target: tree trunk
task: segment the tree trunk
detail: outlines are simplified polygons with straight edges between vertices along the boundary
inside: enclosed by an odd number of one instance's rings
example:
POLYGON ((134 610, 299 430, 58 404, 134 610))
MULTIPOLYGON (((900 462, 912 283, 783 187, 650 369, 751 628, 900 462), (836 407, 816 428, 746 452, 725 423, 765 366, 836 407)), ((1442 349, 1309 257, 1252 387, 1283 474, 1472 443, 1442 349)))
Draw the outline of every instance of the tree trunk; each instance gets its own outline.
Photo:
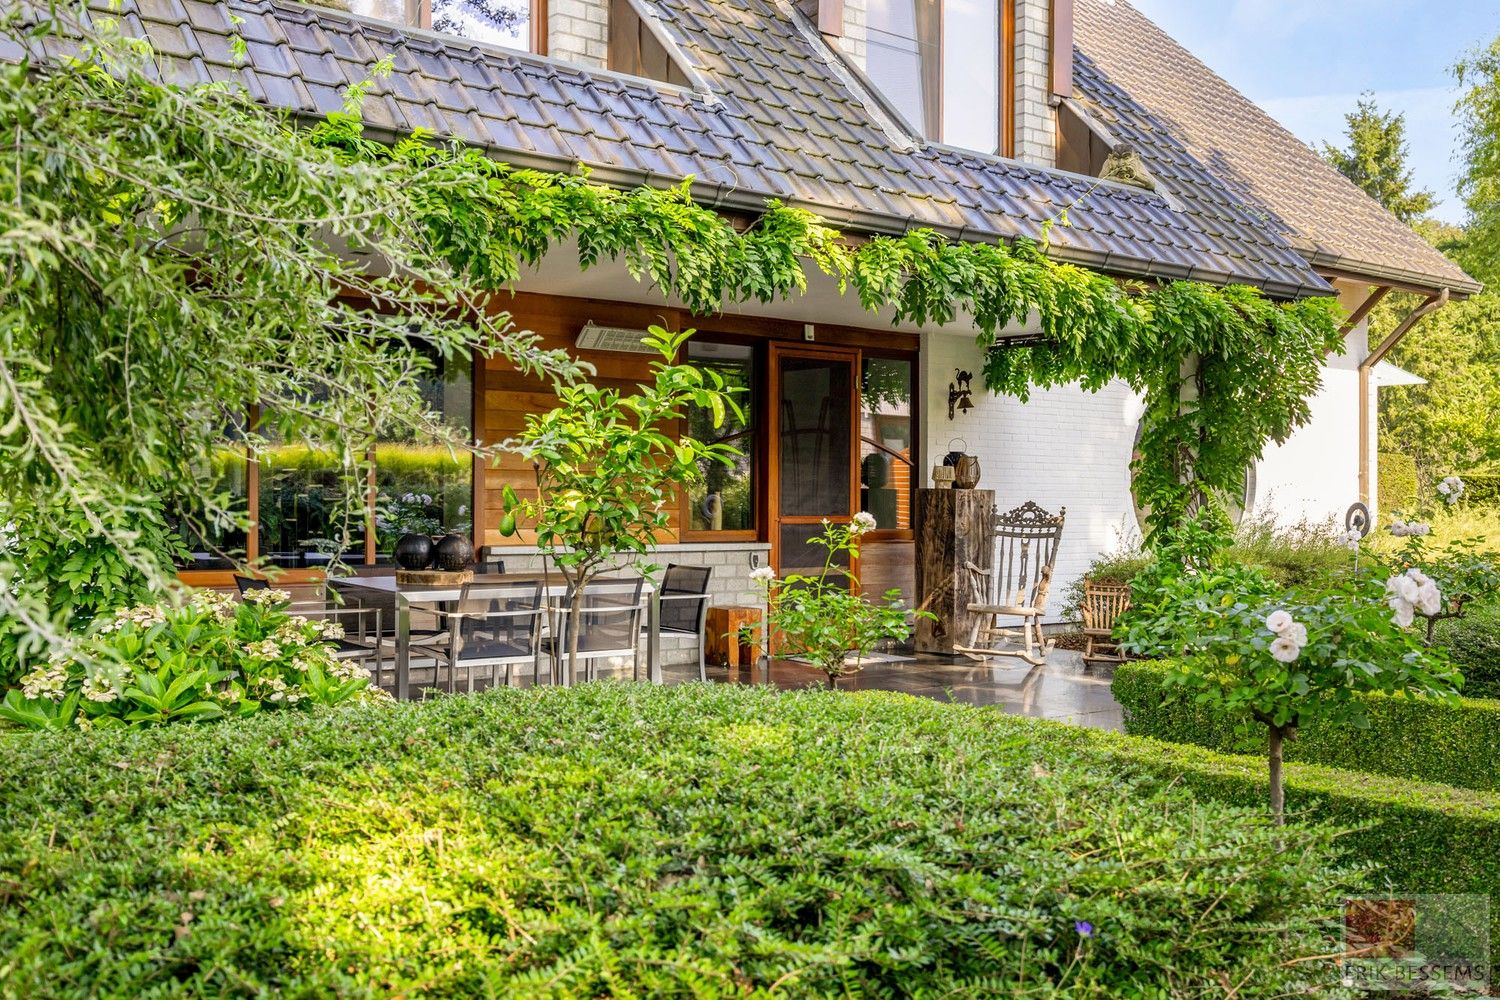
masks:
POLYGON ((1275 824, 1279 826, 1284 825, 1283 747, 1285 731, 1285 727, 1270 725, 1268 729, 1269 735, 1269 769, 1270 801, 1275 824))

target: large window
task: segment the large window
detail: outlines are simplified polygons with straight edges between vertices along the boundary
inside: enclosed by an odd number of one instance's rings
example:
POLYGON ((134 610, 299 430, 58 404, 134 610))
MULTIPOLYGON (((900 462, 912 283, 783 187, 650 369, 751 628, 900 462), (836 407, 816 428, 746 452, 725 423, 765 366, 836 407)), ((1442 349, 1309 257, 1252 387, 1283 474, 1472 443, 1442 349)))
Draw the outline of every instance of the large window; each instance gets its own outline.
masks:
POLYGON ((700 441, 725 443, 739 450, 740 454, 729 467, 719 462, 703 462, 703 479, 691 486, 688 495, 688 528, 692 531, 753 531, 755 527, 755 450, 754 433, 756 408, 753 347, 747 344, 729 344, 694 340, 688 342, 688 359, 690 363, 716 371, 722 376, 727 387, 739 390, 734 397, 744 411, 742 419, 728 413, 724 424, 716 428, 709 412, 695 409, 689 413, 689 435, 700 441))
MULTIPOLYGON (((258 464, 247 463, 244 451, 227 445, 213 457, 218 488, 257 521, 256 535, 200 528, 209 522, 203 517, 178 516, 177 523, 192 557, 183 569, 227 569, 235 564, 227 556, 258 558, 281 569, 319 569, 337 557, 348 566, 390 564, 396 540, 407 532, 438 536, 454 532, 473 538, 473 456, 414 436, 386 437, 376 442, 374 477, 363 478, 346 469, 339 454, 297 441, 278 441, 273 421, 264 420, 257 427, 272 440, 258 464)), ((428 411, 441 415, 445 424, 466 429, 473 426, 471 364, 462 358, 448 365, 438 363, 426 375, 421 388, 428 411)))
POLYGON ((867 68, 869 76, 895 108, 927 138, 981 152, 1007 152, 1006 115, 1011 0, 870 0, 867 15, 867 68))

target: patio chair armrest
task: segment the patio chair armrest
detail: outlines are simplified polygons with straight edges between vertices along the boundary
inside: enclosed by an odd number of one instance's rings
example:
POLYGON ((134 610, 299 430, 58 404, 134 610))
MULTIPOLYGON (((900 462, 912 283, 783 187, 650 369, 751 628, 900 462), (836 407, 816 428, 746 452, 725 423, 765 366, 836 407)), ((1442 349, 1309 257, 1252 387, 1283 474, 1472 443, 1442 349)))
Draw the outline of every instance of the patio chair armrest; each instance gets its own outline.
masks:
POLYGON ((544 614, 546 609, 542 607, 505 611, 481 612, 453 612, 423 607, 422 611, 440 619, 453 620, 461 620, 484 621, 514 618, 537 617, 544 614))
POLYGON ((659 602, 664 603, 671 601, 708 601, 712 595, 705 593, 702 594, 665 594, 661 595, 657 598, 659 602))

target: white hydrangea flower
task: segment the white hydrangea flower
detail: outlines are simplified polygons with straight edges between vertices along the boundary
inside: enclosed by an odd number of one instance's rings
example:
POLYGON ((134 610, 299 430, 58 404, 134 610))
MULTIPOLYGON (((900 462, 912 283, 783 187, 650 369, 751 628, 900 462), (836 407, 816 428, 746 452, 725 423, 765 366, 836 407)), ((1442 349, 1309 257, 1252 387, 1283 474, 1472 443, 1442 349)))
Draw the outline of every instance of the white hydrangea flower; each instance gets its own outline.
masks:
POLYGON ((1270 654, 1281 663, 1290 663, 1296 660, 1300 654, 1302 648, 1288 636, 1282 634, 1270 644, 1270 654))
POLYGON ((850 527, 852 532, 856 534, 862 534, 869 531, 875 530, 878 525, 875 517, 871 514, 867 512, 861 511, 853 516, 850 527))
POLYGON ((264 660, 274 660, 280 658, 282 651, 281 647, 275 639, 268 638, 263 640, 247 644, 244 648, 245 653, 253 659, 264 660))
POLYGON ((49 661, 48 664, 35 670, 21 678, 22 693, 26 698, 34 700, 41 699, 59 701, 63 699, 68 678, 67 664, 49 661))
POLYGON ((291 595, 288 591, 276 588, 253 589, 245 593, 242 599, 247 603, 262 606, 274 606, 291 602, 291 595))
POLYGON ((336 640, 343 639, 346 634, 344 626, 339 622, 331 620, 324 620, 316 624, 322 638, 330 640, 336 640))
POLYGON ((91 675, 84 680, 81 690, 84 698, 99 703, 108 703, 116 701, 119 694, 115 680, 102 672, 91 675))
POLYGON ((1277 610, 1265 618, 1265 628, 1278 635, 1283 635, 1294 623, 1292 616, 1286 610, 1277 610))

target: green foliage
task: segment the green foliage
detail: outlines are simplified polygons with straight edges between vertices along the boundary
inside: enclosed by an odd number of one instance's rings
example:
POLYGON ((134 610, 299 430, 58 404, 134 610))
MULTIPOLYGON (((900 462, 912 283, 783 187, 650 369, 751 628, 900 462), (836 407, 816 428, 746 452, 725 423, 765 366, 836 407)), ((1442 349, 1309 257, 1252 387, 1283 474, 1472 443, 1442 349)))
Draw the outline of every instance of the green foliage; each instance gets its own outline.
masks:
POLYGON ((1378 457, 1378 482, 1379 486, 1378 511, 1384 513, 1409 510, 1415 504, 1419 491, 1419 483, 1417 461, 1411 456, 1403 453, 1382 451, 1378 457))
POLYGON ((1472 697, 1500 699, 1500 600, 1492 600, 1469 607, 1463 617, 1438 622, 1435 631, 1437 645, 1443 649, 1465 676, 1464 691, 1472 697))
MULTIPOLYGON (((1455 471, 1500 461, 1500 427, 1489 415, 1500 410, 1500 293, 1489 291, 1465 301, 1451 303, 1421 321, 1392 351, 1388 360, 1426 380, 1424 385, 1383 387, 1380 391, 1380 447, 1383 452, 1397 452, 1414 457, 1424 480, 1432 481, 1455 471)), ((1420 302, 1412 295, 1392 295, 1371 316, 1371 342, 1385 335, 1420 302)))
POLYGON ((208 591, 196 592, 185 606, 151 604, 125 609, 98 620, 90 632, 21 679, 21 688, 8 691, 0 710, 0 719, 30 729, 149 726, 251 715, 265 708, 341 704, 368 688, 369 672, 356 663, 333 659, 328 641, 343 636, 343 628, 334 621, 311 621, 287 612, 288 595, 280 590, 252 590, 243 602, 208 591))
POLYGON ((1500 35, 1494 40, 1470 53, 1454 68, 1461 94, 1457 109, 1463 135, 1464 169, 1459 178, 1459 190, 1469 211, 1462 260, 1473 275, 1493 286, 1500 275, 1500 35))
MULTIPOLYGON (((729 414, 739 414, 738 404, 717 369, 671 363, 694 331, 671 333, 652 325, 643 341, 664 359, 652 363, 653 383, 636 386, 633 393, 580 381, 558 386, 558 406, 542 414, 527 414, 519 450, 535 467, 537 495, 524 501, 506 486, 501 534, 513 535, 521 518, 534 529, 537 546, 552 558, 576 592, 608 566, 630 560, 645 574, 655 569, 646 562, 660 535, 666 531, 678 489, 702 479, 702 463, 730 463, 739 452, 727 443, 706 443, 675 432, 691 407, 712 412, 714 426, 721 426, 729 414)), ((581 602, 571 604, 569 675, 575 672, 581 602)))
MULTIPOLYGON (((1352 728, 1314 719, 1303 724, 1284 748, 1287 760, 1493 792, 1500 790, 1500 702, 1467 698, 1452 702, 1362 694, 1368 727, 1352 728)), ((1168 668, 1154 662, 1131 662, 1117 666, 1110 689, 1124 710, 1127 733, 1178 743, 1196 744, 1219 752, 1266 755, 1267 740, 1264 728, 1245 725, 1245 719, 1211 704, 1196 702, 1181 688, 1170 685, 1168 668)))
MULTIPOLYGON (((1286 804, 1288 812, 1302 821, 1334 824, 1349 830, 1339 840, 1348 860, 1370 866, 1372 888, 1406 896, 1423 893, 1475 894, 1489 896, 1491 941, 1500 939, 1500 854, 1493 849, 1500 836, 1500 794, 1419 782, 1307 764, 1290 764, 1286 774, 1286 804)), ((1120 766, 1156 775, 1163 784, 1188 789, 1198 800, 1216 800, 1252 808, 1265 800, 1267 789, 1264 761, 1253 757, 1217 754, 1203 749, 1062 726, 1056 738, 1104 755, 1120 766)))
POLYGON ((128 510, 107 511, 109 533, 100 535, 84 511, 57 503, 42 509, 9 507, 9 519, 0 530, 0 593, 14 587, 40 597, 40 604, 19 615, 0 615, 0 691, 13 684, 28 661, 37 659, 47 648, 40 638, 46 630, 62 633, 84 630, 97 616, 159 595, 159 580, 171 571, 167 555, 178 548, 163 518, 160 500, 148 500, 128 510), (152 574, 143 572, 110 541, 109 534, 134 537, 144 551, 161 554, 152 574), (27 618, 40 612, 41 622, 27 618))
POLYGON ((1342 149, 1325 142, 1322 149, 1323 158, 1403 222, 1409 224, 1430 212, 1436 203, 1433 191, 1413 189, 1413 172, 1407 165, 1408 153, 1405 114, 1381 111, 1372 93, 1367 92, 1358 100, 1355 110, 1345 115, 1348 149, 1342 149))
POLYGON ((320 713, 270 715, 222 726, 13 738, 0 756, 0 870, 5 876, 0 938, 7 992, 52 997, 172 995, 635 997, 1032 996, 1201 998, 1236 983, 1237 997, 1343 996, 1333 966, 1308 959, 1331 950, 1325 925, 1344 886, 1327 872, 1332 834, 1312 824, 1275 832, 1241 809, 1196 802, 1154 777, 1162 760, 1124 761, 1137 742, 892 694, 777 693, 741 687, 587 685, 320 713))
POLYGON ((908 610, 899 589, 891 589, 877 601, 867 601, 861 592, 859 578, 845 565, 858 557, 861 536, 877 526, 874 516, 862 511, 847 525, 826 524, 822 534, 809 539, 809 544, 825 549, 825 561, 818 575, 790 574, 778 580, 768 568, 752 574, 752 578, 766 588, 770 628, 777 655, 806 658, 827 676, 830 688, 835 686, 838 678, 862 670, 864 659, 882 642, 907 640, 913 617, 936 618, 929 612, 908 610))
POLYGON ((1465 499, 1469 504, 1496 507, 1500 507, 1500 472, 1486 470, 1482 471, 1464 473, 1462 477, 1466 485, 1465 499))
MULTIPOLYGON (((422 402, 421 381, 436 357, 457 360, 495 351, 527 371, 568 372, 573 364, 488 316, 486 299, 435 249, 421 224, 432 191, 402 164, 343 164, 284 119, 227 85, 166 86, 148 46, 120 35, 118 15, 69 3, 6 7, 0 14, 0 47, 9 53, 50 53, 51 59, 11 58, 0 64, 0 113, 7 135, 0 167, 0 247, 5 293, 0 302, 0 492, 6 507, 61 512, 44 534, 70 540, 81 518, 91 544, 113 547, 136 575, 161 584, 165 576, 160 539, 122 523, 126 513, 169 495, 211 528, 248 522, 244 508, 215 485, 214 456, 226 439, 260 452, 272 437, 326 448, 347 472, 349 509, 359 511, 369 443, 382 434, 473 446, 468 430, 449 428, 422 402), (258 406, 264 418, 260 429, 245 428, 244 416, 258 406)), ((64 635, 46 594, 25 586, 15 593, 0 588, 0 613, 54 643, 64 635)), ((485 174, 453 170, 444 180, 449 187, 486 185, 485 174)))
POLYGON ((1247 287, 1216 289, 1189 283, 1173 283, 1129 300, 1111 281, 1107 290, 1082 281, 1069 290, 1089 292, 1086 301, 1063 300, 1086 315, 1086 329, 1072 329, 1043 311, 1043 325, 1050 342, 1025 348, 991 351, 984 374, 990 388, 1026 399, 1031 385, 1052 386, 1076 382, 1091 390, 1119 378, 1147 397, 1138 456, 1133 462, 1138 501, 1148 509, 1152 536, 1181 522, 1206 505, 1217 507, 1242 490, 1245 471, 1270 441, 1283 442, 1311 416, 1307 401, 1321 384, 1320 367, 1327 352, 1341 350, 1337 304, 1324 298, 1275 305, 1247 287), (1107 322, 1100 317, 1105 309, 1114 314, 1107 322))
POLYGON ((486 288, 514 282, 554 246, 573 237, 585 270, 604 260, 623 260, 633 277, 649 279, 701 315, 716 314, 733 302, 776 301, 805 291, 804 259, 853 291, 867 310, 891 309, 896 321, 936 326, 967 315, 988 347, 1003 327, 1037 313, 1049 343, 990 353, 984 376, 990 390, 1026 398, 1032 386, 1078 382, 1093 391, 1119 377, 1149 397, 1139 470, 1157 524, 1170 524, 1211 494, 1234 490, 1269 440, 1281 441, 1310 417, 1305 400, 1318 388, 1324 353, 1338 347, 1338 305, 1329 299, 1275 305, 1254 289, 1179 282, 1150 290, 1124 289, 1110 277, 1049 259, 1037 243, 1023 238, 1011 246, 949 241, 927 230, 850 244, 816 215, 772 201, 756 224, 741 234, 714 211, 691 203, 691 186, 619 192, 579 177, 510 168, 461 145, 434 146, 422 136, 389 147, 364 138, 357 118, 336 116, 313 136, 348 162, 405 163, 433 187, 426 227, 454 264, 486 288), (1182 407, 1182 362, 1189 355, 1201 356, 1201 369, 1191 379, 1200 402, 1182 407), (488 186, 455 190, 443 180, 452 172, 488 172, 488 186))
POLYGON ((1235 527, 1232 541, 1222 557, 1224 562, 1237 562, 1261 569, 1274 581, 1284 587, 1295 588, 1324 586, 1348 575, 1354 569, 1354 554, 1331 524, 1305 521, 1282 524, 1268 504, 1262 511, 1247 516, 1235 527))

